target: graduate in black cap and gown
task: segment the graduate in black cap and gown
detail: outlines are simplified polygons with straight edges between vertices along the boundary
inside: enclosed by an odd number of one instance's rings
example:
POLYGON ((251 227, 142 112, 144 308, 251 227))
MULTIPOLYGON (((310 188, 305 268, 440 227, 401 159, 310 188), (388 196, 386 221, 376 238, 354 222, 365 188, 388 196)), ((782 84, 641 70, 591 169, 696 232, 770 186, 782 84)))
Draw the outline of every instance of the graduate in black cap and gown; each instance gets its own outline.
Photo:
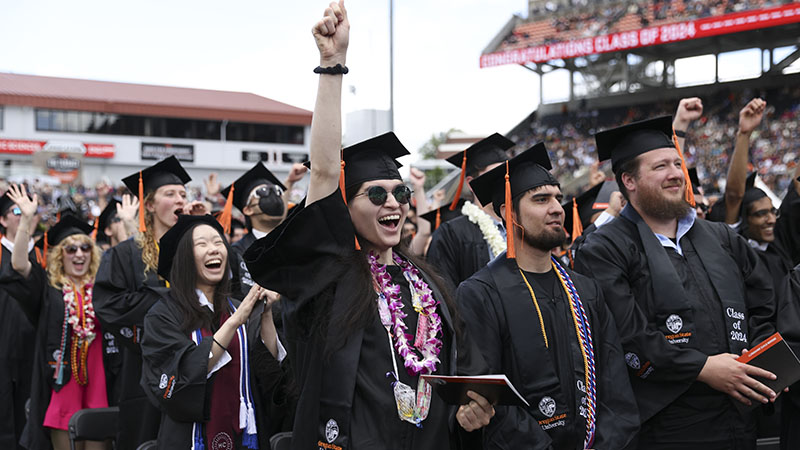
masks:
MULTIPOLYGON (((249 272, 241 257, 248 247, 258 239, 265 236, 285 218, 286 210, 287 187, 276 178, 262 163, 259 162, 220 193, 226 198, 226 205, 220 216, 220 221, 226 232, 230 232, 231 208, 235 205, 245 216, 249 226, 249 232, 240 240, 231 246, 234 251, 231 262, 240 279, 239 284, 242 296, 247 293, 254 284, 249 272)), ((298 163, 304 173, 306 168, 298 163)))
POLYGON ((113 333, 122 347, 123 363, 121 370, 121 387, 119 431, 117 442, 119 447, 134 449, 142 443, 156 438, 161 414, 147 399, 139 383, 141 375, 141 353, 139 345, 143 331, 143 321, 146 313, 156 300, 149 291, 149 287, 165 286, 165 281, 159 278, 157 273, 159 249, 158 241, 177 221, 179 215, 188 213, 202 214, 206 212, 201 202, 187 202, 185 184, 192 180, 175 157, 171 156, 124 179, 125 184, 131 192, 139 196, 139 232, 134 236, 112 248, 104 254, 97 274, 95 290, 95 308, 99 319, 105 329, 113 333))
MULTIPOLYGON (((442 224, 433 234, 426 258, 452 285, 453 290, 463 281, 482 268, 492 259, 505 250, 505 237, 500 218, 496 216, 490 205, 481 204, 479 199, 473 197, 473 202, 467 201, 460 207, 461 216, 442 224)), ((496 167, 508 158, 507 150, 514 146, 513 142, 498 133, 495 133, 446 160, 461 169, 459 186, 449 209, 455 210, 460 199, 463 183, 468 183, 474 178, 496 167)))
POLYGON ((102 211, 100 215, 96 219, 96 224, 94 233, 96 242, 105 250, 114 246, 126 240, 131 236, 135 234, 138 223, 136 221, 136 215, 139 208, 138 198, 130 195, 126 194, 121 198, 113 197, 102 211))
MULTIPOLYGON (((99 408, 108 406, 107 386, 113 385, 104 369, 106 362, 117 355, 104 352, 107 345, 102 328, 96 319, 93 307, 93 284, 101 253, 89 235, 93 227, 72 215, 66 215, 47 232, 40 244, 46 256, 46 268, 31 262, 25 247, 30 238, 30 225, 37 210, 37 195, 29 199, 24 186, 12 186, 9 191, 11 199, 18 205, 22 214, 11 259, 13 273, 3 273, 0 284, 36 322, 36 340, 32 381, 30 416, 22 445, 28 449, 43 450, 47 449, 66 450, 70 448, 68 432, 69 420, 74 413, 83 408, 99 408)), ((105 449, 104 442, 86 442, 86 449, 105 449)))
POLYGON ((396 251, 411 193, 402 181, 395 158, 409 153, 391 132, 341 150, 341 90, 349 26, 343 3, 333 3, 312 30, 321 54, 321 66, 339 74, 321 73, 310 141, 311 176, 306 200, 292 209, 287 219, 267 236, 255 242, 243 256, 255 282, 281 294, 286 344, 300 390, 292 449, 456 449, 462 433, 486 425, 494 411, 483 397, 476 395, 470 403, 459 408, 445 404, 419 376, 428 373, 445 374, 470 373, 480 354, 467 348, 467 336, 459 332, 442 282, 411 256, 396 251))
POLYGON ((286 396, 276 390, 284 379, 278 360, 286 355, 278 340, 269 303, 275 302, 279 295, 256 286, 252 287, 241 303, 230 296, 232 274, 229 257, 231 252, 222 227, 213 216, 184 216, 160 239, 159 274, 171 283, 170 288, 153 288, 159 300, 145 316, 145 333, 141 342, 143 364, 141 384, 151 401, 159 406, 163 414, 158 439, 158 449, 202 448, 245 449, 269 448, 269 438, 280 428, 281 416, 293 413, 282 401, 286 396))
POLYGON ((505 218, 509 227, 508 250, 458 286, 457 300, 468 329, 482 351, 492 373, 505 373, 531 407, 496 406, 497 414, 484 432, 484 447, 495 449, 633 449, 639 421, 614 321, 603 300, 602 292, 597 282, 571 271, 550 253, 564 241, 562 197, 559 184, 550 173, 551 165, 544 144, 540 143, 472 181, 472 189, 483 204, 492 204, 497 214, 505 218))
MULTIPOLYGON (((15 300, 9 297, 5 289, 0 289, 0 391, 8 406, 0 411, 0 448, 23 448, 18 445, 26 419, 24 405, 30 395, 34 344, 34 320, 26 315, 15 300)), ((13 270, 11 263, 12 253, 22 212, 6 192, 0 199, 0 241, 3 245, 0 249, 0 276, 10 275, 13 270)), ((31 238, 26 246, 30 259, 35 262, 34 242, 31 238)))
POLYGON ((629 202, 618 217, 588 236, 575 258, 575 270, 597 279, 617 324, 641 421, 640 448, 659 449, 755 449, 755 423, 752 412, 742 415, 733 402, 749 405, 774 401, 777 395, 753 377, 775 377, 770 372, 735 361, 745 348, 751 348, 775 332, 773 290, 766 269, 748 244, 728 226, 696 219, 682 154, 675 144, 671 117, 661 117, 601 132, 595 136, 600 160, 611 159, 618 186, 629 202))

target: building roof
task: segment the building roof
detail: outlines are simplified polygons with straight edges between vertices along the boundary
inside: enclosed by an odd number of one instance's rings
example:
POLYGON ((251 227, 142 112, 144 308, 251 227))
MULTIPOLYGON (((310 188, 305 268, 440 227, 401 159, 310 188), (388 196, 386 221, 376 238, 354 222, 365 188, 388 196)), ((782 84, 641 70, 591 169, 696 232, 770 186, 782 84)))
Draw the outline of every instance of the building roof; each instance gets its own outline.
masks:
POLYGON ((4 73, 0 73, 0 104, 44 108, 100 112, 118 114, 233 121, 290 125, 310 125, 313 112, 250 93, 187 88, 39 76, 4 73))

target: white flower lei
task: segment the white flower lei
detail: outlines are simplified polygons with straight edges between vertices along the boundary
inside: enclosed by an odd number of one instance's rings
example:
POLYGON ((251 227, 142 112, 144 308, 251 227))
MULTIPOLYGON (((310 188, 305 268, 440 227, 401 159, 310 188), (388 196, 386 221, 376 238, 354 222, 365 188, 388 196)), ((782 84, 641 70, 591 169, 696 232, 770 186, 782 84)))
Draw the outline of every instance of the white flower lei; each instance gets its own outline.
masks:
POLYGON ((462 214, 466 216, 470 221, 478 226, 493 255, 496 256, 505 251, 507 247, 506 241, 502 236, 492 217, 476 205, 466 200, 461 210, 462 214))

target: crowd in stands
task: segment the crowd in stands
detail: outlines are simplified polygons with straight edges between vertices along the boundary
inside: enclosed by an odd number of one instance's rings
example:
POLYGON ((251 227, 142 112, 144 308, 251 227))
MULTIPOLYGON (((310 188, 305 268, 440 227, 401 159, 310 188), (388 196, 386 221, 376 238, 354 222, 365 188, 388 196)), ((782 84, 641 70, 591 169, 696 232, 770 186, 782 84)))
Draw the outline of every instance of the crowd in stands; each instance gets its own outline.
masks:
POLYGON ((650 0, 599 2, 580 0, 572 0, 568 2, 559 3, 549 2, 531 10, 527 21, 519 26, 506 38, 497 51, 503 51, 612 33, 628 31, 685 20, 692 20, 755 9, 768 8, 792 2, 789 0, 650 0))
MULTIPOLYGON (((751 98, 760 97, 768 104, 762 124, 753 134, 751 151, 753 168, 769 188, 779 195, 787 190, 800 147, 800 130, 797 123, 800 118, 800 87, 785 87, 761 92, 746 90, 734 92, 725 91, 704 100, 705 109, 703 117, 688 130, 686 142, 687 164, 691 167, 697 167, 702 182, 707 193, 718 193, 723 191, 730 155, 733 150, 739 111, 751 98)), ((598 110, 583 110, 573 113, 543 117, 533 117, 529 125, 529 135, 511 136, 518 144, 517 148, 523 150, 537 142, 544 141, 549 149, 556 177, 561 180, 569 180, 587 173, 589 165, 596 160, 595 142, 592 136, 595 132, 621 124, 659 115, 674 114, 677 98, 658 103, 598 110)))

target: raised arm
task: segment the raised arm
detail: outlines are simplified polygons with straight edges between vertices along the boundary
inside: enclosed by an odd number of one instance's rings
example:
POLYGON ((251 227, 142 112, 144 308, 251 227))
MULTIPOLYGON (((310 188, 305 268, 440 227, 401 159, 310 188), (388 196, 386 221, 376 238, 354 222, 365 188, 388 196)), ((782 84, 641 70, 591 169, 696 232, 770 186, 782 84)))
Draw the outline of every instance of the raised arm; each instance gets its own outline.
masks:
POLYGON ((117 210, 117 216, 122 220, 124 227, 124 234, 122 233, 118 238, 118 242, 122 242, 135 234, 138 228, 137 215, 139 207, 138 197, 127 194, 122 196, 122 202, 116 206, 117 210))
POLYGON ((734 224, 740 220, 740 208, 746 188, 747 168, 749 157, 749 146, 751 133, 761 122, 766 105, 765 101, 755 97, 739 113, 739 126, 736 134, 734 150, 728 172, 725 190, 726 215, 725 220, 727 224, 734 224))
POLYGON ((703 110, 702 100, 696 96, 691 98, 685 98, 680 100, 673 122, 673 127, 676 133, 679 146, 683 149, 684 147, 685 137, 677 136, 678 135, 686 132, 691 122, 701 117, 703 110))
MULTIPOLYGON (((320 74, 319 79, 317 96, 312 120, 310 140, 310 157, 312 168, 306 202, 306 206, 333 193, 338 187, 340 168, 340 156, 342 131, 341 126, 341 104, 342 74, 320 74)), ((311 29, 320 54, 320 67, 324 68, 345 65, 350 26, 343 0, 326 7, 323 18, 311 29)))
POLYGON ((288 211, 289 202, 294 185, 301 180, 305 175, 308 169, 303 164, 299 163, 294 163, 288 175, 283 184, 286 188, 286 191, 282 194, 282 199, 284 203, 285 211, 288 211))
POLYGON ((419 217, 433 209, 428 202, 424 191, 425 175, 421 170, 412 167, 410 170, 410 179, 416 204, 417 232, 412 239, 410 246, 411 252, 421 257, 424 252, 424 247, 432 232, 431 224, 427 221, 419 217))
POLYGON ((28 244, 30 240, 31 225, 37 210, 38 198, 35 193, 32 199, 28 197, 25 186, 23 185, 10 185, 8 193, 9 198, 20 208, 22 214, 14 242, 14 249, 12 252, 12 268, 26 279, 30 273, 32 265, 28 257, 28 244))

